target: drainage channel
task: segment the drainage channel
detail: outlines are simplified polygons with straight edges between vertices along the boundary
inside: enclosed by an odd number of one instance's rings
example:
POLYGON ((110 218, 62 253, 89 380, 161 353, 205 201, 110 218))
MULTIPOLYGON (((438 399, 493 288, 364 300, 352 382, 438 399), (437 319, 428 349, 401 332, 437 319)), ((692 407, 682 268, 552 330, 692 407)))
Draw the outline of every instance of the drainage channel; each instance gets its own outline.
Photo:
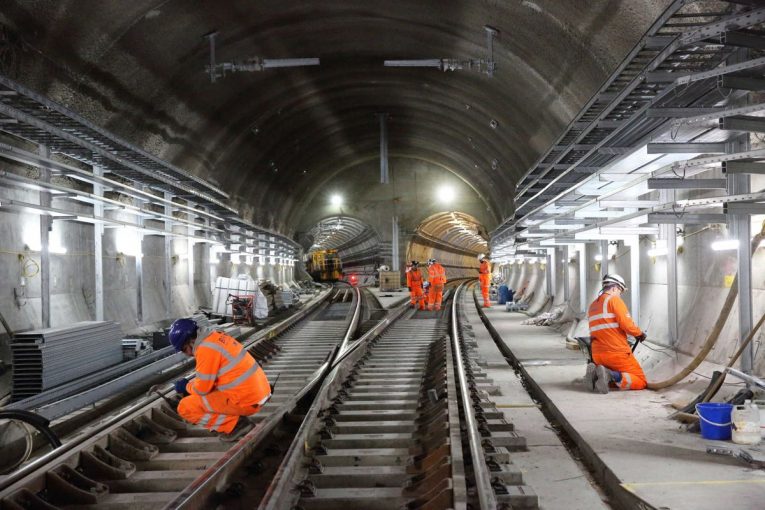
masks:
POLYGON ((85 430, 69 443, 38 460, 23 473, 12 475, 1 481, 0 509, 98 508, 103 509, 146 508, 174 504, 180 506, 193 497, 195 501, 217 497, 216 488, 242 457, 252 455, 283 424, 283 420, 306 394, 317 385, 329 368, 329 359, 335 351, 350 342, 360 316, 361 294, 354 290, 337 291, 329 302, 278 336, 266 336, 249 348, 276 386, 271 401, 252 419, 257 425, 235 445, 223 442, 207 429, 185 423, 171 406, 157 396, 145 399, 111 419, 85 430))

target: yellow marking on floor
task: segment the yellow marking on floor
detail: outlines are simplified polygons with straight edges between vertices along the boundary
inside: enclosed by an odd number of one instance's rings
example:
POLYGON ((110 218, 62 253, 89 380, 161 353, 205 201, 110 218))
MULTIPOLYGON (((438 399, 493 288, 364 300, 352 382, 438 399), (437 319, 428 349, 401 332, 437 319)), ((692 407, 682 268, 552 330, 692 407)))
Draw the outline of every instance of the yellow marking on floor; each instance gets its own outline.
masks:
POLYGON ((765 484, 765 478, 761 479, 741 480, 710 480, 688 481, 651 482, 622 483, 621 486, 627 490, 634 493, 636 489, 646 487, 648 487, 682 485, 724 485, 747 484, 765 484))

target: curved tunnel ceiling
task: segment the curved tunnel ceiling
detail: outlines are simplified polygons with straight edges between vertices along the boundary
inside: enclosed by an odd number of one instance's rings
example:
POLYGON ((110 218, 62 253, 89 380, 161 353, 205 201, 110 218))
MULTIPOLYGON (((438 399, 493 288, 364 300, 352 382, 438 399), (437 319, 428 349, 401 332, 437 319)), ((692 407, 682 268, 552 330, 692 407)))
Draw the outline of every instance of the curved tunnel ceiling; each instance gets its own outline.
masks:
POLYGON ((338 170, 375 157, 379 149, 377 112, 390 113, 390 154, 431 161, 450 170, 472 185, 487 202, 496 221, 511 214, 515 182, 551 142, 661 12, 670 0, 589 2, 548 0, 495 2, 387 1, 286 2, 268 1, 189 2, 176 0, 26 2, 22 0, 6 0, 0 13, 0 70, 152 152, 205 178, 211 178, 236 197, 237 205, 255 222, 291 233, 309 212, 300 208, 338 170), (212 83, 203 71, 209 57, 205 34, 218 29, 218 62, 255 56, 270 58, 320 57, 322 66, 233 74, 212 83), (493 47, 498 70, 493 78, 471 71, 442 72, 435 69, 384 68, 383 59, 485 58, 485 24, 491 24, 501 32, 493 47))
POLYGON ((415 232, 416 236, 424 240, 436 243, 443 247, 453 248, 457 251, 475 255, 488 252, 488 235, 484 226, 474 217, 468 214, 460 212, 446 212, 433 215, 422 222, 415 232))
POLYGON ((376 234, 370 226, 358 219, 348 216, 332 216, 321 220, 306 233, 306 238, 311 244, 306 247, 308 252, 319 250, 338 249, 371 236, 376 236, 376 234))

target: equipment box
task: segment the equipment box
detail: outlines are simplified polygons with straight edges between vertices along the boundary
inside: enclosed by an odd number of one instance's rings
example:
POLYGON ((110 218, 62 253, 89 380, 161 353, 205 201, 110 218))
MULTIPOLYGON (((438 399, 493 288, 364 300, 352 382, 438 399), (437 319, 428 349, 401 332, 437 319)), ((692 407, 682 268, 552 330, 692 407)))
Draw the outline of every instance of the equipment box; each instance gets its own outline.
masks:
POLYGON ((400 271, 380 271, 380 291, 393 291, 397 290, 401 288, 400 277, 400 271))

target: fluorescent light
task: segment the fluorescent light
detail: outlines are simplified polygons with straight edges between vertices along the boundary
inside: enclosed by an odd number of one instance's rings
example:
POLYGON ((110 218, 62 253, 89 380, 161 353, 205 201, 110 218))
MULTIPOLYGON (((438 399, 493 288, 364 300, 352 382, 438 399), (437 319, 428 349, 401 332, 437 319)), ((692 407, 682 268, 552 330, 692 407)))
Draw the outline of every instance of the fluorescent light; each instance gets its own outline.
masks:
POLYGON ((729 239, 712 242, 711 246, 712 250, 717 251, 723 251, 734 250, 738 249, 739 245, 739 241, 735 239, 729 239))

